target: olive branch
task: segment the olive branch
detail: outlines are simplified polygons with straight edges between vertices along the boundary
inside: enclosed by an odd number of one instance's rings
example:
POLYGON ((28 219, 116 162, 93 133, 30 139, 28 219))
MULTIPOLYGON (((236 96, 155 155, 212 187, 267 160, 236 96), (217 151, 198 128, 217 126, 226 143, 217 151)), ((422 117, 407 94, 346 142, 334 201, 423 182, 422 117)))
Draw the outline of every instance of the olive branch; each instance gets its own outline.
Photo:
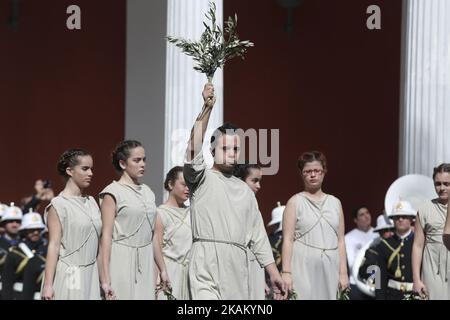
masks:
POLYGON ((206 75, 210 84, 218 67, 222 69, 227 61, 236 57, 243 59, 246 52, 249 47, 254 47, 253 43, 247 40, 241 42, 236 31, 237 25, 237 15, 228 18, 224 25, 224 31, 217 25, 216 14, 216 5, 211 1, 209 10, 205 15, 210 22, 210 26, 204 22, 205 29, 199 41, 195 41, 169 36, 167 38, 169 42, 174 44, 183 51, 186 55, 191 56, 196 63, 194 69, 206 75))

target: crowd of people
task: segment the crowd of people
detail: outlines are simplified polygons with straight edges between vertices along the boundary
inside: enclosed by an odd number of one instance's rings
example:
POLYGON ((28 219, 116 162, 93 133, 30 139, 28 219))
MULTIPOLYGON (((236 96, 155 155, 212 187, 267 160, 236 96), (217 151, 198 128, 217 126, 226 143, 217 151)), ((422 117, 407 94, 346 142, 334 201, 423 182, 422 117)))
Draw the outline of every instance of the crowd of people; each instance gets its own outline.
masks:
POLYGON ((448 218, 448 196, 450 189, 450 164, 445 163, 434 168, 432 176, 437 197, 429 201, 425 201, 419 208, 413 208, 412 204, 405 200, 401 200, 396 203, 389 214, 383 214, 378 217, 376 229, 372 229, 367 207, 361 207, 354 211, 354 221, 358 227, 346 235, 347 256, 349 265, 353 267, 351 283, 353 299, 417 299, 450 300, 450 286, 448 282, 448 275, 450 271, 448 264, 448 246, 445 242, 445 235, 450 233, 450 222, 448 218), (362 259, 355 263, 355 258, 359 255, 362 259))
POLYGON ((268 225, 274 231, 268 235, 255 196, 262 186, 262 169, 257 164, 237 164, 241 143, 237 128, 229 123, 219 127, 211 138, 211 150, 214 160, 212 169, 205 164, 202 148, 209 119, 215 103, 214 87, 208 83, 203 90, 204 106, 194 124, 186 152, 184 167, 174 167, 167 173, 164 185, 169 197, 162 205, 156 206, 154 192, 141 181, 146 171, 146 152, 140 142, 132 140, 122 141, 112 153, 112 163, 119 176, 102 190, 97 198, 89 195, 88 190, 93 178, 93 157, 87 150, 69 149, 61 155, 57 165, 58 172, 66 181, 64 188, 55 198, 50 182, 41 180, 36 182, 34 195, 24 199, 21 209, 13 204, 0 206, 0 275, 2 299, 159 300, 201 300, 210 299, 230 300, 297 299, 301 300, 368 299, 450 299, 448 237, 450 230, 448 199, 450 188, 450 164, 443 164, 434 169, 433 176, 437 198, 427 202, 417 210, 406 200, 399 199, 392 209, 378 216, 376 228, 372 228, 371 214, 366 206, 357 207, 353 214, 355 229, 346 234, 343 209, 339 199, 323 191, 322 186, 327 173, 327 160, 323 153, 316 151, 302 153, 297 163, 304 189, 290 198, 284 207, 279 202, 268 225), (43 219, 36 209, 48 200, 43 219))

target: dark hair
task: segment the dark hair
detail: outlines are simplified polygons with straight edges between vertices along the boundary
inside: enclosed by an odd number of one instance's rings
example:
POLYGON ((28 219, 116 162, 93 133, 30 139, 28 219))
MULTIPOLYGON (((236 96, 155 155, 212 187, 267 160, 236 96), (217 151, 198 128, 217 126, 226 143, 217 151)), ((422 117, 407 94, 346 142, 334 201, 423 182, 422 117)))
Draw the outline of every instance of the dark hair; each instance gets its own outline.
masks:
POLYGON ((301 170, 299 171, 303 171, 304 166, 308 163, 316 161, 320 162, 325 172, 327 171, 327 161, 325 156, 322 152, 318 151, 311 151, 307 152, 304 152, 299 158, 297 162, 297 167, 301 170))
POLYGON ((64 152, 61 156, 57 164, 57 170, 60 175, 67 179, 69 177, 66 171, 68 167, 69 168, 72 168, 78 165, 78 157, 85 156, 91 156, 91 154, 87 151, 83 149, 69 149, 64 152))
POLYGON ((245 181, 250 174, 251 173, 251 169, 261 169, 261 166, 257 164, 237 164, 234 168, 233 174, 234 176, 239 178, 244 181, 245 181))
POLYGON ((352 212, 352 215, 354 219, 356 219, 358 215, 359 210, 363 208, 369 209, 368 208, 368 207, 364 205, 359 205, 361 206, 357 206, 352 212))
POLYGON ((170 184, 174 184, 178 177, 178 174, 183 172, 183 167, 179 166, 176 166, 170 170, 169 171, 166 176, 164 183, 164 187, 168 192, 172 191, 170 189, 170 184))
POLYGON ((438 173, 443 173, 445 172, 450 173, 450 163, 444 163, 433 169, 433 181, 438 173))
POLYGON ((121 160, 126 162, 127 160, 130 156, 131 150, 138 147, 142 147, 142 145, 139 141, 131 140, 125 140, 117 145, 115 149, 112 153, 112 163, 114 167, 118 172, 122 172, 123 170, 120 166, 120 162, 121 160))
POLYGON ((224 124, 216 129, 215 130, 212 135, 210 141, 211 145, 211 149, 215 150, 214 149, 217 142, 216 140, 222 135, 226 134, 231 135, 236 135, 237 133, 238 128, 232 124, 227 122, 227 123, 224 124))

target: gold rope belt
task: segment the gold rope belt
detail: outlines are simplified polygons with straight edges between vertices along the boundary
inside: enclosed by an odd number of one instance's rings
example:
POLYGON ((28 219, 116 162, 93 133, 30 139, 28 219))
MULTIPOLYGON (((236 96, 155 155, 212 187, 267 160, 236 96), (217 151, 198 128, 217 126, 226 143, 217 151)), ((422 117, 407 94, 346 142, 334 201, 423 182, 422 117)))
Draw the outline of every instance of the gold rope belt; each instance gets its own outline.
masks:
POLYGON ((200 242, 219 243, 228 244, 233 245, 243 250, 243 251, 247 253, 247 248, 246 246, 239 243, 230 241, 222 240, 209 239, 199 238, 194 238, 193 241, 193 243, 200 242))

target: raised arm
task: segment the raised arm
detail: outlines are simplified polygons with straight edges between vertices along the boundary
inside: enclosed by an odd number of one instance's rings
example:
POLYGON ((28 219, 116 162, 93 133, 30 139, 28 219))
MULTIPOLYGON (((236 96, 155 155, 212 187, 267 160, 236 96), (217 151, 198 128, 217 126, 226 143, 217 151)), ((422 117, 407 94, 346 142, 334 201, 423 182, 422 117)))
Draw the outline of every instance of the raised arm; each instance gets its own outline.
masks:
POLYGON ((205 85, 202 95, 204 100, 204 104, 201 112, 197 118, 191 131, 190 139, 188 145, 186 153, 186 157, 189 161, 193 159, 199 152, 201 152, 205 134, 207 129, 212 109, 215 103, 216 99, 214 95, 214 86, 210 83, 205 85))

